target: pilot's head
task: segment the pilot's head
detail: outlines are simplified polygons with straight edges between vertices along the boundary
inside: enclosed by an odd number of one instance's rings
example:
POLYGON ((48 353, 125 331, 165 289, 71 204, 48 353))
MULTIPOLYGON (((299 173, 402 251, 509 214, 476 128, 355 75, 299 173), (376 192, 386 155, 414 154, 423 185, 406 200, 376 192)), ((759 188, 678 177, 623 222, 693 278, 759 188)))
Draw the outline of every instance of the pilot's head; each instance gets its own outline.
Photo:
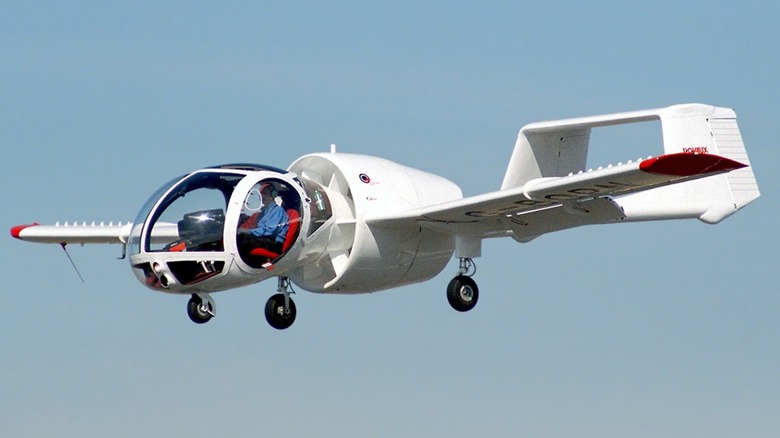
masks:
POLYGON ((274 202, 274 200, 278 195, 276 188, 272 184, 268 183, 263 183, 260 187, 260 192, 263 203, 265 206, 269 202, 274 202))

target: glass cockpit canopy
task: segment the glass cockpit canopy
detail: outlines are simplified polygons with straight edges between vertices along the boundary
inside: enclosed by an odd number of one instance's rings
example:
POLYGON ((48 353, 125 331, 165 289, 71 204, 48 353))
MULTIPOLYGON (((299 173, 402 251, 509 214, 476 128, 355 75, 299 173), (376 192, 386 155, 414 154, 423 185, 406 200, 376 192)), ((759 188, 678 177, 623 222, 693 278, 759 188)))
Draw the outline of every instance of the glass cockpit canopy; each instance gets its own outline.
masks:
POLYGON ((282 170, 266 166, 235 164, 203 169, 171 180, 158 189, 142 207, 133 224, 127 245, 131 263, 139 280, 152 289, 169 289, 177 293, 188 287, 201 287, 202 282, 219 282, 234 259, 269 275, 271 271, 266 268, 275 264, 294 249, 299 239, 309 238, 332 218, 332 211, 326 188, 304 176, 299 177, 282 170))
POLYGON ((236 186, 246 174, 207 171, 209 172, 196 172, 168 183, 155 192, 139 213, 134 224, 129 241, 131 255, 143 252, 176 251, 220 251, 224 249, 223 236, 226 208, 236 186))
POLYGON ((174 185, 185 177, 186 175, 172 179, 164 184, 150 196, 141 208, 135 219, 128 239, 127 245, 130 255, 139 254, 141 250, 141 233, 145 222, 151 211, 163 195, 171 189, 174 185))
POLYGON ((243 164, 232 164, 205 169, 170 181, 157 190, 143 206, 134 223, 128 243, 130 254, 174 252, 221 252, 225 250, 225 237, 235 243, 244 262, 254 267, 258 267, 283 255, 298 237, 303 205, 300 192, 302 185, 297 178, 290 179, 282 177, 287 172, 266 166, 243 164), (242 184, 242 193, 233 193, 244 178, 251 179, 252 184, 242 184), (231 231, 225 233, 226 217, 232 217, 231 231), (228 209, 232 197, 235 209, 240 210, 229 214, 228 209))

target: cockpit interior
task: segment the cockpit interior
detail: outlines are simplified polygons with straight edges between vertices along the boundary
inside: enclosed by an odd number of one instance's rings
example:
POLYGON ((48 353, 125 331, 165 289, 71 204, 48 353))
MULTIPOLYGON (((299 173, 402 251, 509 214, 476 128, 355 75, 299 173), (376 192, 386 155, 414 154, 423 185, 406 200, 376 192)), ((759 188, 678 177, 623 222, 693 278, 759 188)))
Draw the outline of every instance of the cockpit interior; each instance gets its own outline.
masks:
POLYGON ((254 165, 227 165, 203 169, 170 181, 153 194, 137 215, 127 243, 131 263, 139 279, 151 288, 174 291, 195 290, 191 287, 211 279, 209 288, 213 289, 218 277, 230 270, 237 270, 261 277, 289 253, 301 236, 312 232, 331 216, 326 194, 318 184, 311 181, 302 181, 293 174, 278 169, 254 165), (313 227, 305 223, 314 216, 313 227), (313 212, 308 208, 311 201, 314 205, 313 212))

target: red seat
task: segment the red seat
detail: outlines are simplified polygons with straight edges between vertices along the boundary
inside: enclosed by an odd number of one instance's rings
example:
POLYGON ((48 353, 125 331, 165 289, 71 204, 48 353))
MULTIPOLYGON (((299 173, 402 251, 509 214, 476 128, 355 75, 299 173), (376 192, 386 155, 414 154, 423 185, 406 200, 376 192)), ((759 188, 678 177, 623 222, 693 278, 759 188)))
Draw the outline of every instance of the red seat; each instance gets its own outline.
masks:
MULTIPOLYGON (((287 251, 294 242, 300 223, 300 216, 296 209, 288 209, 286 212, 288 216, 288 228, 282 248, 282 253, 278 253, 264 248, 256 248, 250 251, 250 255, 260 257, 264 257, 270 259, 275 259, 287 251)), ((252 223, 248 220, 243 223, 240 228, 244 228, 247 222, 252 223)), ((250 226, 246 228, 252 228, 250 226)))
POLYGON ((181 252, 185 250, 187 246, 185 241, 180 241, 172 245, 169 249, 169 251, 176 252, 181 252))

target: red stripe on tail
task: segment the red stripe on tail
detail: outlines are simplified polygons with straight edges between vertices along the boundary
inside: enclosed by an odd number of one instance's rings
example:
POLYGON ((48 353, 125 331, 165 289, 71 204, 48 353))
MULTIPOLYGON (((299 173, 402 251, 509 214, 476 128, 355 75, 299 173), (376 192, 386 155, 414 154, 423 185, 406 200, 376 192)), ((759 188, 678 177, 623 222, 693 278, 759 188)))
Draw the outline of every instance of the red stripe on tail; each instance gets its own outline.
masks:
POLYGON ((649 173, 682 177, 727 172, 746 167, 747 165, 721 156, 710 154, 676 153, 661 156, 645 160, 640 163, 640 170, 649 173))

